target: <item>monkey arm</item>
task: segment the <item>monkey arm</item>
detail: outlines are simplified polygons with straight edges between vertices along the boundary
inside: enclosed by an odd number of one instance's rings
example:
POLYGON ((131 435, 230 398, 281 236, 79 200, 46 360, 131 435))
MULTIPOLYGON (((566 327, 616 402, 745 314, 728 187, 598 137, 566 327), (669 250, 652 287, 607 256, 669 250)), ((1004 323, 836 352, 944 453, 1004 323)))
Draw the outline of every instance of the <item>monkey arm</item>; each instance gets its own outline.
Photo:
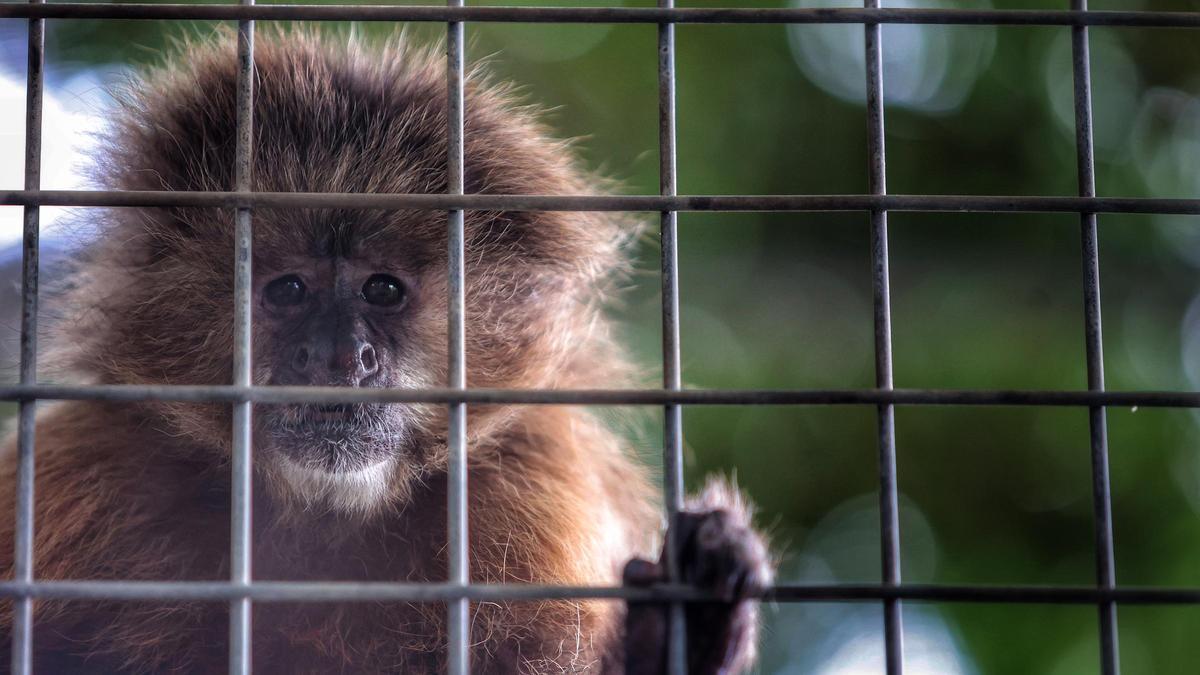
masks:
MULTIPOLYGON (((192 497, 180 475, 190 471, 195 482, 195 469, 171 460, 171 449, 161 444, 156 433, 130 420, 131 410, 100 403, 70 402, 41 405, 37 416, 34 563, 36 580, 71 580, 213 578, 220 570, 219 563, 207 549, 228 539, 226 520, 212 518, 202 509, 180 510, 180 501, 192 497), (167 524, 187 523, 171 529, 167 524)), ((132 603, 40 600, 35 606, 35 653, 42 672, 97 672, 108 666, 102 657, 83 662, 86 654, 98 646, 130 648, 142 664, 153 664, 193 649, 203 640, 190 639, 198 607, 172 603, 132 603)), ((15 438, 9 437, 0 453, 0 573, 12 579, 16 459, 15 438)), ((0 613, 0 671, 8 664, 12 624, 12 603, 2 603, 0 613)))
MULTIPOLYGON (((498 440, 494 447, 475 447, 470 478, 472 579, 476 583, 536 583, 552 585, 610 584, 616 582, 623 564, 625 584, 644 585, 667 581, 662 557, 654 564, 638 557, 656 549, 651 538, 661 515, 643 503, 643 492, 650 491, 640 468, 629 460, 619 441, 589 416, 573 409, 544 409, 523 419, 518 432, 498 440)), ((751 526, 751 509, 734 487, 717 479, 687 503, 674 522, 683 581, 726 601, 687 605, 689 674, 731 675, 748 670, 755 660, 758 614, 757 592, 771 582, 774 564, 763 537, 751 526)), ((622 604, 608 601, 550 601, 534 603, 481 603, 474 624, 478 632, 475 664, 481 672, 546 672, 572 668, 615 675, 660 675, 665 672, 667 633, 666 608, 660 604, 622 604), (506 631, 479 630, 485 626, 508 626, 506 631), (522 627, 519 640, 511 627, 522 627)))
MULTIPOLYGON (((713 481, 679 513, 673 524, 682 582, 725 599, 721 601, 686 604, 688 672, 697 675, 727 675, 746 671, 755 661, 758 626, 758 604, 752 597, 771 582, 773 566, 764 538, 751 526, 751 512, 733 487, 722 481, 713 481)), ((666 672, 668 636, 668 608, 660 603, 630 603, 626 614, 625 675, 659 675, 666 672)), ((634 558, 625 567, 624 580, 627 585, 642 586, 666 581, 665 550, 657 563, 634 558)))

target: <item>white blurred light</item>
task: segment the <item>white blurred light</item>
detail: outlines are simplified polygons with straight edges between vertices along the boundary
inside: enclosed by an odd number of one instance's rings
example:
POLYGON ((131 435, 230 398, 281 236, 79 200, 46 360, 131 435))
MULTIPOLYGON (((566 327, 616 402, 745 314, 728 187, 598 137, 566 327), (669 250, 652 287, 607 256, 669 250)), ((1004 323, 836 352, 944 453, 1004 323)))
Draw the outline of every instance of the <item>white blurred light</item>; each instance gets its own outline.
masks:
MULTIPOLYGON (((1089 44, 1092 79, 1093 115, 1093 141, 1096 154, 1102 158, 1112 157, 1126 150, 1131 128, 1137 115, 1141 84, 1137 67, 1116 35, 1110 32, 1093 32, 1089 44)), ((1044 82, 1058 128, 1073 139, 1075 131, 1074 86, 1071 34, 1061 30, 1054 40, 1045 59, 1044 82)))
POLYGON ((1200 190, 1200 99, 1180 90, 1162 87, 1156 87, 1146 92, 1134 123, 1131 139, 1131 148, 1137 167, 1147 184, 1154 187, 1157 196, 1171 196, 1192 197, 1200 190))
MULTIPOLYGON (((913 675, 965 675, 975 671, 964 659, 954 637, 939 616, 924 608, 912 609, 906 607, 904 614, 904 671, 913 675)), ((885 643, 881 629, 882 618, 879 612, 859 612, 845 628, 839 642, 834 641, 829 655, 814 672, 818 675, 877 675, 886 671, 884 659, 885 643)))
MULTIPOLYGON (((1129 142, 1131 154, 1144 183, 1151 188, 1153 197, 1195 198, 1200 192, 1200 98, 1174 88, 1156 87, 1146 92, 1133 124, 1129 142)), ((1159 231, 1174 253, 1194 267, 1200 267, 1200 219, 1194 216, 1160 215, 1153 219, 1159 231)))
MULTIPOLYGON (((767 656, 775 672, 788 675, 812 674, 825 675, 877 675, 885 671, 882 609, 878 604, 823 604, 789 606, 785 626, 804 626, 803 635, 775 636, 768 630, 767 656)), ((785 561, 780 577, 802 583, 820 584, 877 581, 879 573, 879 519, 877 494, 865 494, 847 500, 834 508, 805 535, 803 547, 797 555, 785 561)), ((977 672, 958 639, 935 609, 910 603, 904 607, 905 671, 916 675, 967 675, 977 672)), ((902 497, 900 502, 905 574, 910 579, 931 579, 936 577, 937 545, 932 527, 914 502, 902 497)))
MULTIPOLYGON (((94 71, 84 71, 61 85, 50 84, 44 91, 43 101, 42 168, 41 185, 43 189, 84 189, 88 187, 86 172, 88 160, 96 144, 95 134, 103 129, 104 121, 99 112, 108 95, 94 71)), ((24 185, 24 176, 26 88, 24 81, 14 80, 0 70, 0 189, 21 189, 24 185)), ((23 226, 22 208, 6 208, 0 210, 0 246, 20 239, 23 226)), ((60 207, 42 207, 41 220, 44 231, 62 222, 68 210, 60 207)))
MULTIPOLYGON (((614 24, 548 24, 526 23, 495 23, 476 28, 501 41, 504 58, 514 57, 531 62, 554 62, 567 61, 584 55, 600 44, 613 30, 614 24)), ((507 0, 504 5, 526 7, 547 5, 543 0, 507 0)), ((626 2, 606 3, 606 6, 625 6, 626 2)))
POLYGON ((1192 390, 1200 389, 1200 294, 1196 294, 1192 300, 1181 322, 1180 329, 1180 339, 1181 359, 1184 373, 1192 390))
MULTIPOLYGON (((860 582, 878 579, 880 552, 878 497, 874 492, 850 498, 830 510, 814 525, 805 538, 803 553, 825 562, 833 577, 809 579, 795 576, 796 572, 790 577, 816 582, 829 581, 860 582)), ((901 527, 904 534, 902 541, 902 557, 905 563, 905 573, 909 578, 930 579, 936 576, 939 552, 934 529, 917 505, 902 494, 899 501, 901 527)))
MULTIPOLYGON (((954 27, 929 25, 889 24, 882 27, 884 92, 885 103, 927 113, 944 114, 955 111, 965 102, 978 78, 991 62, 996 40, 995 28, 991 26, 954 27)), ((863 26, 850 24, 795 24, 788 27, 788 37, 795 60, 807 77, 824 91, 845 101, 860 103, 865 102, 865 59, 863 26)), ((884 3, 889 8, 921 7, 926 8, 990 8, 990 2, 983 0, 952 3, 941 0, 896 0, 884 3)), ((791 6, 820 8, 854 6, 838 0, 791 0, 791 6)))
POLYGON ((1170 460, 1170 474, 1171 478, 1194 512, 1200 514, 1200 455, 1190 450, 1174 453, 1170 460))

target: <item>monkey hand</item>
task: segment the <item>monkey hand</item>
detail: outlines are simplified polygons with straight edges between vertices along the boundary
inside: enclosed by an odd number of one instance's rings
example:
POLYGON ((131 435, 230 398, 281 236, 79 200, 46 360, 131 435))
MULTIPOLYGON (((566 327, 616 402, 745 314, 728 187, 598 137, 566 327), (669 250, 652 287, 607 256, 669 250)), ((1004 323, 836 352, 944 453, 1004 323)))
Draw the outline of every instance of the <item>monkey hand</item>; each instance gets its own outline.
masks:
MULTIPOLYGON (((735 489, 723 481, 712 481, 698 497, 690 499, 671 525, 681 579, 682 583, 717 597, 716 601, 688 602, 685 609, 688 673, 699 675, 723 675, 744 672, 754 663, 758 628, 758 604, 755 598, 772 582, 773 563, 763 536, 752 528, 750 510, 735 489)), ((666 672, 668 607, 662 603, 631 602, 626 617, 626 675, 659 675, 666 672)), ((646 586, 667 581, 666 548, 657 563, 635 558, 624 567, 624 583, 633 586, 646 586)))

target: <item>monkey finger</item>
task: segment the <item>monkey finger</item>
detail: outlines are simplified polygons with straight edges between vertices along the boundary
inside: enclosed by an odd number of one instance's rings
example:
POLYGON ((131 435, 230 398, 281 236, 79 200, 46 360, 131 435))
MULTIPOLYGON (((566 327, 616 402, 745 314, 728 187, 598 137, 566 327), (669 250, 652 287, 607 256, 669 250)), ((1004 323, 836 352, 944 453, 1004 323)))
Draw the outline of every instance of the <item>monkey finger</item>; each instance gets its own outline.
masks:
POLYGON ((633 558, 626 563, 623 571, 622 578, 625 585, 642 587, 665 581, 665 570, 661 564, 638 558, 633 558))

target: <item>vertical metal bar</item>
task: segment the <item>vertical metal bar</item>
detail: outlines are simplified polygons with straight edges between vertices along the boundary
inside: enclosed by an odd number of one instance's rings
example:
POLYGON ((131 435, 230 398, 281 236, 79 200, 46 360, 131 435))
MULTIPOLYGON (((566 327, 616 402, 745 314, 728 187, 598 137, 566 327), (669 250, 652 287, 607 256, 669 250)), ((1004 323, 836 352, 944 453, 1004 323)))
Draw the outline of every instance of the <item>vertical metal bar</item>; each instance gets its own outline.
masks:
MULTIPOLYGON (((1115 587, 1115 567, 1107 438, 1106 409, 1102 406, 1092 406, 1089 410, 1093 496, 1095 549, 1097 584, 1100 588, 1111 589, 1115 587)), ((1104 378, 1097 215, 1093 212, 1081 214, 1086 359, 1089 391, 1104 391, 1104 378)), ((1090 63, 1088 29, 1085 25, 1072 26, 1074 93, 1079 196, 1096 197, 1094 168, 1090 63)), ((1099 618, 1102 674, 1115 675, 1119 672, 1119 660, 1116 607, 1113 601, 1099 603, 1099 618)), ((1072 0, 1071 9, 1079 11, 1087 11, 1087 0, 1072 0)))
MULTIPOLYGON (((231 501, 231 581, 246 588, 251 584, 252 538, 252 479, 251 406, 248 401, 234 403, 232 428, 233 442, 231 501)), ((252 258, 252 235, 251 212, 250 208, 238 208, 235 213, 234 270, 234 363, 233 382, 235 386, 250 386, 252 371, 251 331, 252 313, 251 290, 252 258)), ((251 192, 253 163, 254 51, 254 21, 240 21, 238 25, 237 56, 238 62, 235 174, 235 191, 251 192)), ((230 674, 245 675, 251 671, 251 603, 247 596, 230 601, 230 674)), ((242 5, 252 5, 255 0, 241 0, 242 5)))
MULTIPOLYGON (((895 586, 901 582, 900 539, 896 458, 894 406, 890 404, 878 405, 878 422, 882 577, 884 585, 895 586)), ((870 213, 873 278, 876 376, 876 387, 885 391, 893 388, 887 212, 877 208, 870 213)), ((866 97, 868 121, 869 186, 873 195, 886 195, 886 169, 881 25, 867 22, 864 26, 866 57, 866 97)), ((894 599, 886 599, 884 603, 885 653, 887 675, 900 675, 903 670, 903 629, 901 603, 894 599)), ((864 0, 865 9, 879 9, 879 0, 864 0)))
MULTIPOLYGON (((14 548, 14 582, 32 582, 34 577, 34 462, 36 401, 21 401, 19 405, 14 548)), ((39 265, 40 206, 24 206, 22 270, 22 317, 20 341, 20 384, 36 384, 37 372, 38 274, 39 265)), ((44 19, 30 19, 28 26, 27 81, 24 186, 26 190, 40 189, 44 48, 44 19)), ((14 600, 11 666, 14 675, 28 675, 32 672, 33 640, 33 599, 28 596, 14 600)), ((43 0, 30 0, 36 4, 43 0)))
MULTIPOLYGON (((466 452, 466 405, 457 403, 449 406, 447 495, 448 575, 450 583, 464 587, 469 584, 467 463, 466 452)), ((465 325, 464 216, 463 210, 450 210, 448 214, 448 387, 460 389, 466 388, 465 325)), ((462 22, 449 22, 447 29, 448 148, 448 194, 462 195, 464 190, 464 29, 462 22)), ((452 675, 464 675, 470 671, 468 602, 464 597, 448 601, 448 672, 452 675)), ((463 0, 448 0, 448 6, 463 6, 463 0)))
MULTIPOLYGON (((677 212, 663 211, 660 218, 661 234, 662 314, 663 383, 666 390, 677 391, 681 389, 679 297, 677 238, 677 212)), ((675 78, 675 27, 673 23, 659 23, 658 28, 658 43, 660 194, 674 197, 677 192, 675 78)), ((682 408, 677 404, 664 406, 663 482, 665 506, 669 523, 674 523, 683 501, 682 408)), ((684 675, 687 671, 687 642, 685 606, 681 601, 670 603, 667 666, 671 675, 684 675)), ((665 549, 668 578, 672 583, 680 581, 680 574, 675 527, 668 527, 665 549)), ((658 7, 672 9, 675 0, 658 0, 658 7)))

